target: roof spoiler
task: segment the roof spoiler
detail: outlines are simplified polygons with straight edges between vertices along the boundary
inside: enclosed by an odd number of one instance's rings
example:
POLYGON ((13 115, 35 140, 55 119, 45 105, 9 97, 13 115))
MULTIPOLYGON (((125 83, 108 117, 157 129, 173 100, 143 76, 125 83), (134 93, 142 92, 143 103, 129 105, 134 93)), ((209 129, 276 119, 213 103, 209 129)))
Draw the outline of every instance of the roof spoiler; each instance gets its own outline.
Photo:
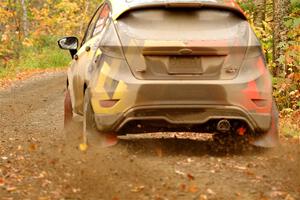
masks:
POLYGON ((247 19, 246 15, 245 14, 241 8, 237 5, 233 6, 226 4, 215 3, 203 2, 159 2, 157 3, 145 4, 133 5, 123 12, 118 15, 115 19, 119 18, 125 13, 132 10, 137 10, 151 8, 208 8, 222 10, 230 11, 234 13, 243 19, 247 19))

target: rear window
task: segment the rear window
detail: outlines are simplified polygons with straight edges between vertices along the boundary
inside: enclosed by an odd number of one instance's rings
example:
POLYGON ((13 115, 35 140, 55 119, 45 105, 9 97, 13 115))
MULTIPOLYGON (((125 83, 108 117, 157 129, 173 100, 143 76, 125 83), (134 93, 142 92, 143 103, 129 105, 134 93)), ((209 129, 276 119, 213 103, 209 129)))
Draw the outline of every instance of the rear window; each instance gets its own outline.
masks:
POLYGON ((118 30, 133 38, 143 40, 195 40, 236 40, 236 38, 243 38, 247 40, 248 36, 249 25, 247 21, 229 11, 209 9, 164 9, 158 8, 156 9, 147 9, 130 11, 121 16, 118 20, 118 30))

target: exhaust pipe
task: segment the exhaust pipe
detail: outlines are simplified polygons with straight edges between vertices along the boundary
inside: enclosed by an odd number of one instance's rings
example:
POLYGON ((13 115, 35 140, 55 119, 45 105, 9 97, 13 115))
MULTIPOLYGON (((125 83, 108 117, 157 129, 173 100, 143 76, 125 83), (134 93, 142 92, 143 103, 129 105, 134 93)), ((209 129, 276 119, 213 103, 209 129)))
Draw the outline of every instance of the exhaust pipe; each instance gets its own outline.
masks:
POLYGON ((229 121, 224 119, 222 120, 220 120, 217 125, 217 129, 218 131, 223 133, 228 132, 230 131, 231 127, 231 125, 229 121))

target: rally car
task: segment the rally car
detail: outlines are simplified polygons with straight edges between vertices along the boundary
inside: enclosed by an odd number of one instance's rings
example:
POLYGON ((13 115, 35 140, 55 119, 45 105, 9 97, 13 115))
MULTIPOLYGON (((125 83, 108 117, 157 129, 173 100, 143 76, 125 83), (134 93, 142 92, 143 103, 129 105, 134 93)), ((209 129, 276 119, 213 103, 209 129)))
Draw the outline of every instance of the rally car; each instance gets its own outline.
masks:
POLYGON ((114 140, 117 135, 136 133, 182 131, 230 135, 241 137, 249 136, 249 142, 257 146, 270 147, 275 146, 278 142, 278 112, 272 96, 272 86, 271 79, 260 43, 240 7, 231 0, 107 0, 102 2, 94 14, 89 24, 81 44, 76 37, 64 37, 58 41, 60 48, 69 50, 73 59, 68 69, 67 82, 67 90, 65 98, 65 125, 69 123, 75 114, 83 116, 83 139, 89 143, 95 142, 99 144, 114 140))

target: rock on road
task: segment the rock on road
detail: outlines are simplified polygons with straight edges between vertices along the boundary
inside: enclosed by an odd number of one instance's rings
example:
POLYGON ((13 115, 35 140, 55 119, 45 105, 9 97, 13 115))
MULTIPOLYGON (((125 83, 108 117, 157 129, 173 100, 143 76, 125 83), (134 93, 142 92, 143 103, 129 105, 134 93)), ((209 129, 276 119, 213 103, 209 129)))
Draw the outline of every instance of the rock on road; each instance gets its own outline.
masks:
MULTIPOLYGON (((247 199, 264 200, 283 199, 287 200, 300 199, 300 145, 293 141, 285 140, 280 147, 268 151, 264 151, 255 149, 230 151, 226 153, 214 151, 215 145, 211 139, 190 140, 186 138, 170 137, 161 140, 162 133, 156 137, 142 137, 122 138, 118 145, 110 148, 89 150, 82 153, 78 148, 78 138, 82 126, 80 122, 75 123, 71 131, 74 135, 75 141, 67 142, 63 129, 63 101, 65 81, 66 77, 65 73, 46 73, 15 84, 9 88, 0 90, 0 200, 21 199, 35 199, 39 200, 54 199, 73 199, 90 200, 97 199, 119 200, 168 199, 173 200, 238 199, 247 199)), ((180 137, 188 134, 178 133, 180 137)), ((195 134, 190 136, 194 138, 195 134)))

